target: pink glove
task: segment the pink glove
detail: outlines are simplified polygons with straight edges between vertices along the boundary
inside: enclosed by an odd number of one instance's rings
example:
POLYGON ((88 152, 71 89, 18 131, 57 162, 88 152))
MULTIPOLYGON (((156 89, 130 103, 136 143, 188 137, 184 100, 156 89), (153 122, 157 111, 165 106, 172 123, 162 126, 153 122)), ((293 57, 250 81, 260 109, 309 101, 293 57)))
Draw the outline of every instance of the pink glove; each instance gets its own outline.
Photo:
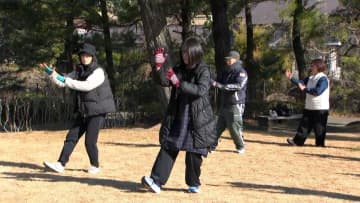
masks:
POLYGON ((164 51, 164 48, 156 48, 155 51, 155 66, 158 71, 163 65, 165 61, 167 56, 164 51))
POLYGON ((167 79, 171 81, 171 82, 174 86, 179 87, 180 85, 180 81, 176 75, 172 68, 169 68, 167 72, 167 79))

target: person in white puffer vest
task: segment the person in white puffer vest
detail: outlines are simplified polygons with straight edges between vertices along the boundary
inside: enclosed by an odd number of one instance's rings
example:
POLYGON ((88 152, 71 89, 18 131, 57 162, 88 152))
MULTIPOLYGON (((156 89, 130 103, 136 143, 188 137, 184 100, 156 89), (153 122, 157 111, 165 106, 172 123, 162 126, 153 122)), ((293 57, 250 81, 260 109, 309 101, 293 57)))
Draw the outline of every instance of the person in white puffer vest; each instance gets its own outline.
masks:
POLYGON ((91 174, 96 174, 100 172, 99 163, 99 151, 97 146, 100 130, 104 126, 105 118, 107 113, 115 112, 116 108, 108 76, 104 69, 98 64, 96 54, 96 48, 92 44, 84 43, 83 46, 78 53, 80 64, 77 64, 75 69, 67 75, 62 75, 56 72, 55 67, 49 66, 45 63, 40 64, 41 69, 47 73, 51 81, 60 87, 68 87, 74 91, 75 101, 72 124, 66 137, 58 161, 54 162, 44 161, 44 166, 52 171, 60 173, 64 172, 65 166, 68 162, 73 151, 82 136, 85 135, 85 145, 89 160, 91 165, 87 171, 91 174))
POLYGON ((315 145, 321 147, 325 147, 326 129, 329 111, 329 95, 330 93, 329 80, 327 76, 324 72, 326 68, 325 62, 321 59, 315 59, 311 61, 311 75, 303 80, 299 80, 294 78, 292 73, 288 68, 285 73, 286 77, 290 79, 292 83, 297 85, 300 89, 306 93, 305 107, 303 111, 303 115, 298 127, 297 131, 295 136, 287 139, 287 141, 290 145, 297 146, 303 146, 308 136, 312 130, 314 130, 315 136, 315 145))

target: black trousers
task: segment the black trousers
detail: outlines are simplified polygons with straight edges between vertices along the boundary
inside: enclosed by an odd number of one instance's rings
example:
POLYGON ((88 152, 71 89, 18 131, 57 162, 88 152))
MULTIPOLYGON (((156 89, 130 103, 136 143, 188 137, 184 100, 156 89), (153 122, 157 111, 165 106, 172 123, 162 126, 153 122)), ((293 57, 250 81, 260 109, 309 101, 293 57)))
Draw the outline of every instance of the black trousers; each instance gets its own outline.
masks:
POLYGON ((315 142, 316 146, 325 146, 326 130, 327 123, 328 117, 328 110, 306 110, 306 108, 303 112, 303 116, 298 127, 297 132, 294 138, 294 142, 298 145, 300 146, 304 145, 306 139, 312 130, 314 130, 316 143, 315 142))
POLYGON ((91 165, 96 166, 94 167, 99 167, 98 153, 97 142, 99 134, 99 131, 103 125, 105 118, 105 114, 100 114, 102 115, 98 115, 85 118, 78 116, 69 131, 64 142, 64 146, 63 147, 58 161, 62 163, 64 167, 68 161, 70 156, 79 140, 85 132, 85 144, 87 153, 90 160, 91 165))
MULTIPOLYGON (((161 148, 158 154, 155 162, 152 169, 151 173, 151 177, 157 185, 162 186, 160 185, 165 185, 169 177, 174 164, 176 159, 179 152, 178 150, 172 151, 161 148)), ((188 152, 186 152, 185 165, 186 163, 185 176, 185 180, 187 185, 192 186, 197 186, 201 185, 199 177, 200 177, 201 172, 202 156, 199 154, 188 152)))

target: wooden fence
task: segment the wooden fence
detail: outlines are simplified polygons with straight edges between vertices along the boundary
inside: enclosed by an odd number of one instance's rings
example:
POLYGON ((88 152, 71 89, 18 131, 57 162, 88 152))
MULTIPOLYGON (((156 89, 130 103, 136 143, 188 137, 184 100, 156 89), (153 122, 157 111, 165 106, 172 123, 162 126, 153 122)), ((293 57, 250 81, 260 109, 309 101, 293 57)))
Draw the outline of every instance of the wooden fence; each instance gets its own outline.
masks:
MULTIPOLYGON (((73 112, 74 106, 72 101, 65 100, 60 97, 48 97, 32 99, 28 98, 8 97, 0 98, 0 131, 9 132, 39 130, 40 129, 44 130, 49 129, 66 129, 74 116, 73 112)), ((132 125, 135 123, 140 122, 152 116, 150 112, 140 112, 136 107, 132 109, 129 108, 125 109, 120 98, 115 98, 115 103, 117 107, 118 111, 107 115, 104 128, 122 127, 132 125)))

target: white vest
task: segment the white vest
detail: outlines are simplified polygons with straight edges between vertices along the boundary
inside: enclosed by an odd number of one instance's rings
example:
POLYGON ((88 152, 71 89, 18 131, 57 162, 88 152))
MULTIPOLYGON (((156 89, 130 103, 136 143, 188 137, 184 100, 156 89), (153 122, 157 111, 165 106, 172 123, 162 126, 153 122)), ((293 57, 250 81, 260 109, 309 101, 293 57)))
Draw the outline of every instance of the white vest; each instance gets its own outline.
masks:
POLYGON ((323 93, 317 96, 306 93, 305 109, 312 110, 328 110, 329 108, 329 84, 330 86, 329 81, 326 75, 322 72, 320 72, 313 76, 310 76, 308 82, 306 86, 308 88, 315 88, 319 79, 322 77, 326 77, 326 78, 328 82, 328 86, 324 91, 323 93))

